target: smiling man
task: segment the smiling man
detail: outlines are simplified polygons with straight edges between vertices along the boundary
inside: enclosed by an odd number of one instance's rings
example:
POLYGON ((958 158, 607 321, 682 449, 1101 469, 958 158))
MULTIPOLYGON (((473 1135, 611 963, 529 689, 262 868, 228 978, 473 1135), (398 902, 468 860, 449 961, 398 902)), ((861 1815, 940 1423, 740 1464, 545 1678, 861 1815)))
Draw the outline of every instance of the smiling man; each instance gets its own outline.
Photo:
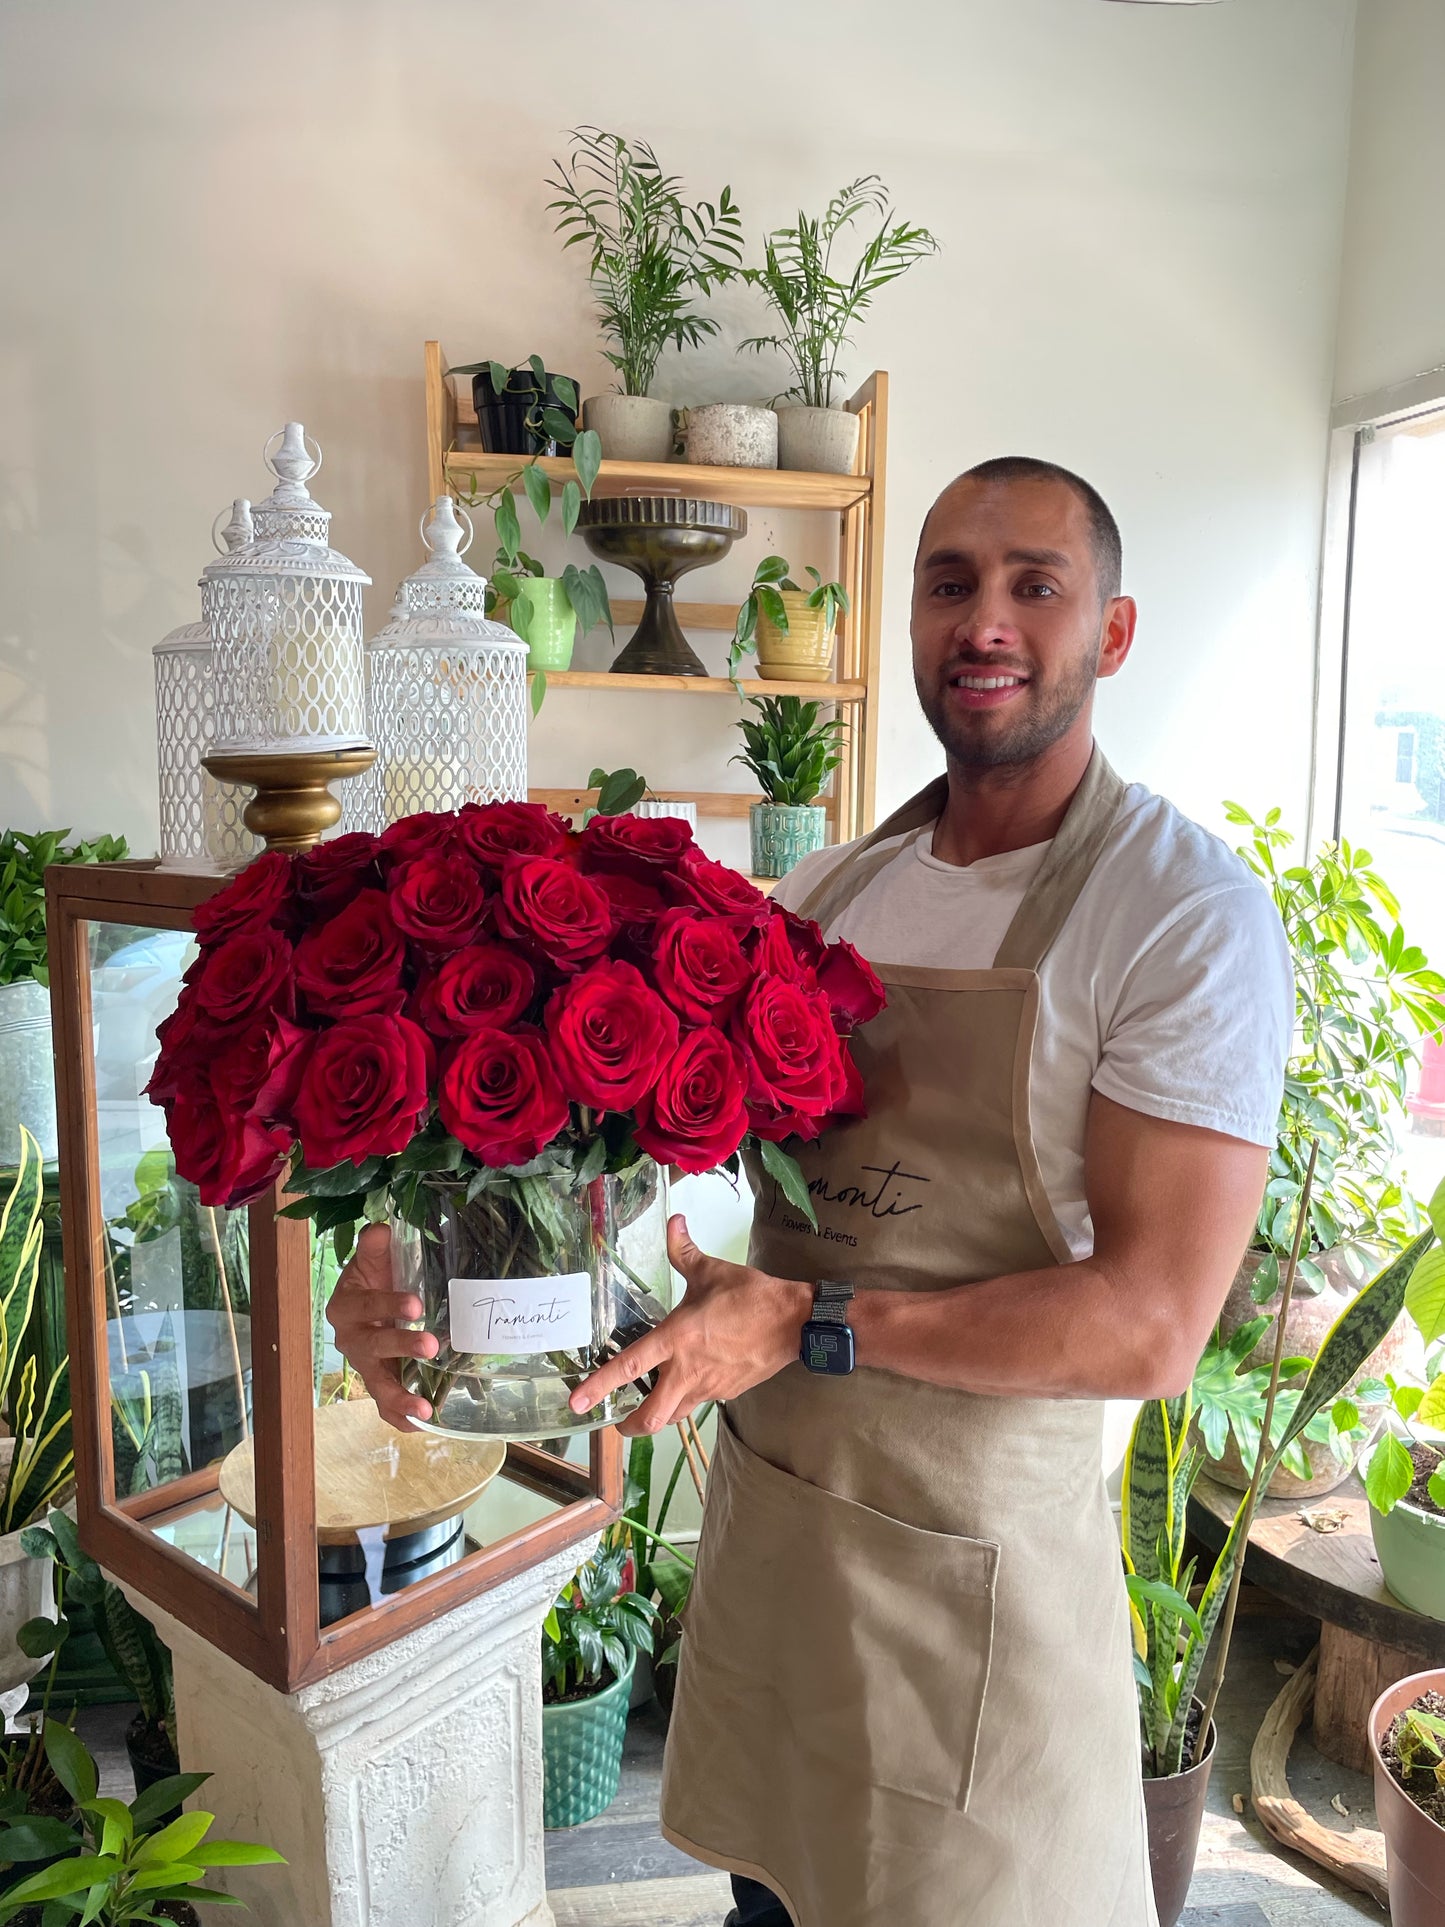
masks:
MULTIPOLYGON (((869 1113, 798 1152, 818 1216, 816 1232, 759 1173, 749 1265, 703 1255, 674 1219, 670 1249, 689 1286, 681 1308, 574 1395, 580 1411, 621 1382, 653 1372, 655 1386, 623 1431, 656 1431, 707 1399, 723 1402, 666 1762, 662 1824, 677 1845, 733 1874, 736 1927, 1145 1927, 1152 1922, 1125 1588, 1100 1462, 1103 1400, 1176 1394, 1186 1386, 1249 1237, 1272 1143, 1294 1008, 1289 956, 1269 895, 1225 846, 1141 786, 1121 783, 1092 743, 1093 687, 1125 666, 1136 627, 1113 516, 1090 485, 1050 463, 1012 458, 975 467, 945 490, 925 521, 915 564, 912 628, 916 689, 947 758, 946 774, 860 842, 810 858, 779 886, 778 900, 859 947, 887 984, 888 1007, 854 1037, 869 1113)), ((383 1323, 400 1315, 374 1242, 332 1301, 337 1336, 390 1417, 417 1412, 396 1381, 394 1358, 431 1342, 383 1323)))

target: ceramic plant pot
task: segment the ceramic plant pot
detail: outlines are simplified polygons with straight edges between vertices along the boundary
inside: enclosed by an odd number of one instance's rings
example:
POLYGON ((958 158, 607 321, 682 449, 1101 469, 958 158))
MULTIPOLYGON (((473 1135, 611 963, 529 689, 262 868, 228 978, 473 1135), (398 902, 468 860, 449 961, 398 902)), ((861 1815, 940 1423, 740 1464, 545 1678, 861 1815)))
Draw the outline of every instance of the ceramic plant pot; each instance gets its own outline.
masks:
POLYGON ((611 1804, 618 1791, 634 1667, 630 1660, 626 1672, 601 1692, 584 1699, 543 1706, 544 1828, 553 1829, 577 1826, 599 1815, 611 1804))
POLYGON ((49 991, 32 978, 23 978, 0 987, 0 1158, 14 1162, 20 1155, 19 1125, 23 1124, 36 1139, 42 1161, 51 1162, 57 1157, 57 1125, 49 991))
POLYGON ((1395 1718, 1426 1691, 1445 1692, 1445 1668, 1414 1674, 1386 1690, 1369 1715, 1368 1736, 1373 1769, 1376 1812, 1385 1839, 1391 1927, 1438 1927, 1445 1918, 1445 1829, 1432 1820, 1407 1794, 1385 1764, 1380 1748, 1395 1718))
POLYGON ((1159 1927, 1174 1927, 1185 1905, 1192 1877, 1218 1734, 1212 1723, 1202 1758, 1182 1775, 1144 1779, 1144 1794, 1151 1873, 1159 1927))
MULTIPOLYGON (((1385 1517, 1372 1506, 1368 1509, 1373 1540, 1385 1583, 1398 1600, 1415 1611, 1445 1622, 1445 1519, 1403 1500, 1385 1517)), ((1361 1462, 1362 1473, 1368 1468, 1368 1454, 1361 1462)))
POLYGON ((535 423, 544 406, 554 407, 567 416, 571 411, 555 390, 556 376, 548 374, 542 402, 537 401, 535 377, 529 364, 511 371, 506 388, 500 396, 493 390, 489 370, 483 369, 472 377, 473 397, 482 447, 489 452, 532 456, 557 454, 557 442, 529 425, 529 414, 535 423))
POLYGON ((779 593, 789 622, 785 633, 760 611, 756 631, 756 650, 759 676, 765 680, 826 682, 831 676, 835 632, 826 626, 825 611, 808 607, 808 591, 782 589, 779 593))
POLYGON ((584 427, 595 430, 601 439, 603 458, 616 461, 659 463, 672 459, 675 442, 675 411, 670 403, 649 397, 610 393, 586 399, 583 404, 584 427))
POLYGON ((697 828, 698 810, 696 802, 683 800, 671 800, 651 798, 642 798, 634 805, 632 813, 640 817, 651 818, 675 818, 687 821, 695 833, 697 828))
POLYGON ((761 801, 750 806, 751 860, 753 875, 767 878, 780 878, 790 872, 802 858, 824 847, 826 839, 826 810, 820 805, 790 806, 761 801))
POLYGON ((521 578, 517 599, 522 608, 513 607, 514 627, 517 615, 521 614, 521 630, 528 645, 528 667, 551 671, 564 671, 570 667, 574 648, 577 618, 560 579, 544 577, 521 578))
POLYGON ((687 461, 694 465, 769 468, 779 467, 779 419, 773 409, 733 403, 717 403, 683 411, 682 422, 687 461))
MULTIPOLYGON (((48 1657, 31 1658, 22 1652, 15 1638, 21 1625, 32 1618, 56 1618, 52 1561, 31 1556, 21 1548, 19 1531, 0 1536, 0 1707, 7 1713, 17 1713, 26 1701, 28 1684, 48 1663, 48 1657)), ((3 1441, 12 1450, 14 1441, 3 1441)))
POLYGON ((783 469, 822 473, 850 474, 854 472, 859 442, 860 418, 847 409, 821 408, 793 405, 778 410, 778 466, 783 469))

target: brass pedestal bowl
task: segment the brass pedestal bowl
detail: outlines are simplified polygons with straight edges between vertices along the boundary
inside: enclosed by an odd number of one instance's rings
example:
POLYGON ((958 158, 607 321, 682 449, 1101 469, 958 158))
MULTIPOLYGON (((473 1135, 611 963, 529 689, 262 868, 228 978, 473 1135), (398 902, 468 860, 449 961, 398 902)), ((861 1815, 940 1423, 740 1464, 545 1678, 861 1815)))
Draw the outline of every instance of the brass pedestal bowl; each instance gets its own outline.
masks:
POLYGON ((746 512, 732 505, 674 497, 616 497, 595 500, 583 506, 578 525, 591 551, 597 558, 624 566, 641 576, 646 594, 646 606, 638 628, 613 665, 613 673, 705 676, 708 672, 683 635, 673 605, 674 582, 690 570, 722 559, 747 529, 746 512))

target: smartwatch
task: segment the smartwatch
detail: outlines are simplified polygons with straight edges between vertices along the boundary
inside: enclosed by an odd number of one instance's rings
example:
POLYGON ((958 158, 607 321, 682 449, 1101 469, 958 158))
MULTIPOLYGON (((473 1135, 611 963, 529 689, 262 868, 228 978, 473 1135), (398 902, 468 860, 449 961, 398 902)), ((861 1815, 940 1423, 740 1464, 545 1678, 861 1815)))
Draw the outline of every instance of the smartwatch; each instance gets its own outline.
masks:
POLYGON ((801 1330, 800 1361, 811 1372, 828 1375, 845 1375, 854 1371, 856 1359, 854 1333, 848 1322, 847 1311, 854 1294, 853 1287, 845 1281, 821 1280, 816 1285, 811 1313, 801 1330))

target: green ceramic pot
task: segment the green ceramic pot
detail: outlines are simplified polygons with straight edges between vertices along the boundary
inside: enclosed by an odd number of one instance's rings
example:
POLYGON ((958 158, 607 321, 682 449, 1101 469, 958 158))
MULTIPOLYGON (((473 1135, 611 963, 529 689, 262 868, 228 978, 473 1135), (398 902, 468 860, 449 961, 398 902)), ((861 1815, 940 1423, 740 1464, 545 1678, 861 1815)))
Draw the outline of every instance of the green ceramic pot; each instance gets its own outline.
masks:
POLYGON ((611 1804, 618 1790, 635 1659, 621 1676, 603 1691, 585 1699, 543 1707, 544 1827, 550 1829, 574 1827, 594 1818, 611 1804))
POLYGON ((522 625, 528 645, 530 667, 552 672, 568 670, 572 660, 577 618, 560 579, 528 576, 520 581, 517 601, 525 607, 522 625))
POLYGON ((1416 1612, 1445 1621, 1445 1520, 1402 1501, 1386 1517, 1370 1507, 1370 1525, 1384 1580, 1396 1598, 1416 1612))
POLYGON ((763 802, 750 806, 751 852, 752 873, 756 876, 776 879, 785 876, 804 857, 824 847, 826 836, 826 810, 820 805, 789 806, 763 802))

